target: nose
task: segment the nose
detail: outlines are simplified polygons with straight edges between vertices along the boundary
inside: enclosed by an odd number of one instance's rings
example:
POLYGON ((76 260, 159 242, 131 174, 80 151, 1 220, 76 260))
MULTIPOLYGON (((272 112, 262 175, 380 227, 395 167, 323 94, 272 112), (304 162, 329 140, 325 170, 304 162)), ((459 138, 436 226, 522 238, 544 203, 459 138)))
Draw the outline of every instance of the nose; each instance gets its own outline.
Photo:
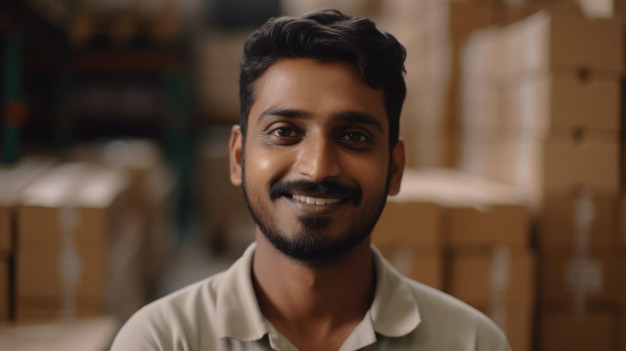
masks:
POLYGON ((310 136, 300 143, 301 148, 295 165, 297 172, 307 177, 310 182, 319 182, 339 176, 341 172, 341 168, 339 160, 339 153, 334 142, 328 138, 310 136))

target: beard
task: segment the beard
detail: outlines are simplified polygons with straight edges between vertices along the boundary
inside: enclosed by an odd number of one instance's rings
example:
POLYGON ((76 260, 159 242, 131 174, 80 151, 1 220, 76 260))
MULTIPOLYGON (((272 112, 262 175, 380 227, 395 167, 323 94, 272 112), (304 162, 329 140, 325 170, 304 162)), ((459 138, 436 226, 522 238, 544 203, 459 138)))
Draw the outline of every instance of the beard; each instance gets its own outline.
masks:
POLYGON ((345 232, 331 236, 324 233, 332 224, 332 219, 324 216, 304 216, 298 217, 299 227, 295 233, 286 233, 281 231, 278 216, 272 215, 271 210, 263 207, 259 198, 254 196, 247 187, 244 156, 242 160, 242 184, 244 199, 253 219, 266 239, 279 251, 296 260, 311 263, 331 260, 344 256, 369 236, 374 228, 383 210, 386 203, 390 180, 390 167, 388 167, 387 179, 384 187, 380 193, 375 194, 367 203, 363 203, 360 188, 343 186, 334 182, 313 183, 309 182, 285 182, 277 181, 270 185, 269 196, 272 201, 295 190, 307 196, 317 196, 323 194, 346 194, 354 206, 362 206, 360 212, 355 216, 345 232))

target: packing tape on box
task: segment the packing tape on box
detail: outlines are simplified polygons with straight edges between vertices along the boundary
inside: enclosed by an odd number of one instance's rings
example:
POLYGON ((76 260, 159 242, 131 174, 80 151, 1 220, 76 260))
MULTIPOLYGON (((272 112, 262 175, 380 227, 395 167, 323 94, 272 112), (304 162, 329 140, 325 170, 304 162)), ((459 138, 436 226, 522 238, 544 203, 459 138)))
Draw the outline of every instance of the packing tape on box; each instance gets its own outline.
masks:
POLYGON ((490 301, 490 318, 499 326, 505 330, 507 321, 506 306, 506 300, 507 290, 510 280, 509 268, 510 266, 510 251, 508 246, 504 245, 498 245, 493 249, 490 279, 491 296, 490 301))
POLYGON ((588 191, 582 190, 576 194, 576 203, 574 219, 574 250, 572 259, 568 262, 565 275, 565 284, 573 294, 573 313, 578 316, 582 316, 586 313, 587 295, 591 293, 602 291, 603 281, 603 273, 602 264, 596 260, 589 259, 589 238, 591 227, 595 217, 595 213, 592 200, 591 195, 588 191))
POLYGON ((62 318, 67 319, 74 317, 76 314, 76 290, 80 282, 82 271, 82 264, 76 241, 76 230, 80 221, 80 215, 77 209, 72 207, 65 207, 60 209, 59 214, 59 219, 63 236, 59 256, 59 268, 62 284, 62 307, 61 314, 62 318))

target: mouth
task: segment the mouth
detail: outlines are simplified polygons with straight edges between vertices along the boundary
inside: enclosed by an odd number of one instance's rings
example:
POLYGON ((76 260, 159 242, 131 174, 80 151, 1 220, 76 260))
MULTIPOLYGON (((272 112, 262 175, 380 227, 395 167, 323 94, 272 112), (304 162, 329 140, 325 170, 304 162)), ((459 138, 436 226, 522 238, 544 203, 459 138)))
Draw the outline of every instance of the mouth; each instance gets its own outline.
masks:
POLYGON ((270 187, 270 199, 273 201, 281 197, 289 200, 303 208, 322 210, 330 210, 351 201, 357 207, 361 200, 361 192, 359 187, 342 185, 334 182, 330 182, 314 183, 302 181, 286 181, 284 182, 275 182, 270 187))
POLYGON ((339 198, 325 198, 305 196, 305 195, 294 194, 290 197, 295 201, 309 205, 323 206, 337 204, 343 200, 339 198))

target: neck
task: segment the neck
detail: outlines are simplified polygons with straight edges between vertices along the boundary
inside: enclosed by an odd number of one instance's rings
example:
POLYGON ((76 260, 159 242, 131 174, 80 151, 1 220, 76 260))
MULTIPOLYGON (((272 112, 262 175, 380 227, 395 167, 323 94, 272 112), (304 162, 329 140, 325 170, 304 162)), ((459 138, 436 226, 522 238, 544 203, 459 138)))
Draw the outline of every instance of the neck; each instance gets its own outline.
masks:
POLYGON ((311 263, 297 261, 276 250, 257 229, 256 241, 257 245, 253 262, 253 272, 256 292, 262 312, 269 321, 286 336, 300 333, 321 336, 325 333, 344 328, 350 331, 361 321, 371 304, 374 293, 374 272, 369 239, 365 240, 346 255, 331 262, 311 263))

